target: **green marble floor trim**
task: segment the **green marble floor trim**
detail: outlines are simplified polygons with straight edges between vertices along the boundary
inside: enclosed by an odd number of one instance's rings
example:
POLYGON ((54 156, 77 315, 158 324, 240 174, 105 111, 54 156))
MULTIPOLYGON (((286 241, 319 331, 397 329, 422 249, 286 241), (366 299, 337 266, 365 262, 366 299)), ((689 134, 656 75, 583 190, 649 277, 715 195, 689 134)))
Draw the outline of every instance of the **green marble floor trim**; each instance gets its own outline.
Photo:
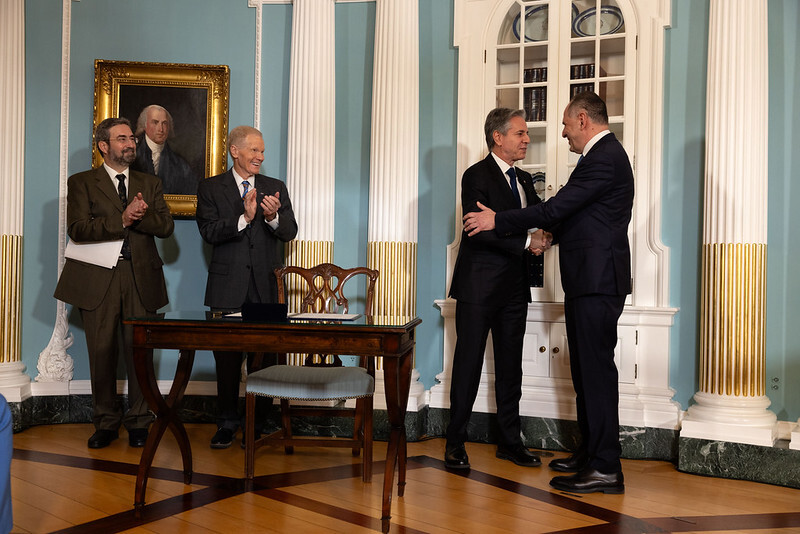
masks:
POLYGON ((678 469, 683 472, 716 477, 752 481, 796 488, 800 488, 800 451, 789 449, 787 440, 780 440, 772 447, 688 438, 679 438, 679 454, 678 469))
MULTIPOLYGON (((622 457, 630 459, 653 459, 677 462, 678 452, 678 430, 623 426, 619 428, 622 448, 622 457)), ((575 450, 579 443, 579 431, 576 421, 524 416, 520 418, 524 445, 537 449, 560 451, 568 451, 575 450)), ((497 426, 495 414, 479 413, 473 413, 468 426, 468 441, 482 443, 497 443, 497 426)), ((428 435, 432 437, 444 437, 449 419, 449 410, 430 408, 428 414, 428 435)))
MULTIPOLYGON (((13 432, 19 432, 31 427, 41 425, 73 423, 91 423, 92 419, 91 395, 67 395, 65 396, 41 396, 31 397, 20 403, 9 403, 13 421, 13 432)), ((352 435, 352 419, 344 418, 313 418, 306 420, 298 420, 293 431, 298 435, 352 435)), ((216 396, 185 396, 181 402, 180 413, 181 420, 187 423, 215 423, 216 396)), ((418 441, 426 437, 428 407, 424 408, 418 412, 411 412, 407 414, 405 425, 408 441, 418 441)), ((374 436, 376 440, 388 440, 390 427, 386 410, 375 410, 373 416, 374 436)), ((268 417, 266 429, 277 429, 280 423, 279 407, 274 406, 268 417)), ((123 404, 127 402, 126 396, 118 396, 118 402, 123 404)), ((240 399, 240 411, 244 414, 244 399, 240 399)))

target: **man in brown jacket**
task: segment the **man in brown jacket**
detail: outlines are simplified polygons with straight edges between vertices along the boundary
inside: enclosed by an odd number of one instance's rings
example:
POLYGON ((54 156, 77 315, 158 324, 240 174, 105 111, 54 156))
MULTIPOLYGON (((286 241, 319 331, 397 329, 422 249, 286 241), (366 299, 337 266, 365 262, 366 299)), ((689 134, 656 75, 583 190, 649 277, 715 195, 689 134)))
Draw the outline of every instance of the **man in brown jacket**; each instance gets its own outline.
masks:
POLYGON ((116 439, 121 423, 128 430, 130 446, 144 446, 152 419, 135 375, 132 357, 132 328, 121 324, 123 319, 133 316, 151 316, 168 301, 161 260, 153 237, 166 238, 173 233, 174 223, 163 196, 161 181, 158 177, 130 170, 129 166, 135 159, 136 142, 129 121, 123 118, 108 118, 96 127, 95 142, 104 159, 103 166, 71 176, 68 180, 67 207, 67 233, 75 244, 122 242, 116 265, 110 268, 68 257, 53 296, 80 309, 85 333, 89 358, 93 403, 93 421, 96 431, 88 440, 88 448, 104 448, 116 439), (116 405, 116 373, 119 356, 120 334, 127 369, 129 410, 124 415, 116 405))

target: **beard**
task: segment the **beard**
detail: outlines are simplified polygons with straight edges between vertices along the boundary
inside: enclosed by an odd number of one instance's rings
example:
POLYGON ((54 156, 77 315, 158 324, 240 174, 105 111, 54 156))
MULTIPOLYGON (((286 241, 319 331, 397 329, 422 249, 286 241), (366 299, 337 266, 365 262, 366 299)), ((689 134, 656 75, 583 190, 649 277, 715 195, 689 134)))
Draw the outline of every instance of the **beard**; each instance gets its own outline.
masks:
POLYGON ((135 150, 131 148, 126 148, 122 152, 113 154, 112 157, 112 161, 118 165, 122 165, 127 167, 131 165, 135 160, 136 156, 135 150))

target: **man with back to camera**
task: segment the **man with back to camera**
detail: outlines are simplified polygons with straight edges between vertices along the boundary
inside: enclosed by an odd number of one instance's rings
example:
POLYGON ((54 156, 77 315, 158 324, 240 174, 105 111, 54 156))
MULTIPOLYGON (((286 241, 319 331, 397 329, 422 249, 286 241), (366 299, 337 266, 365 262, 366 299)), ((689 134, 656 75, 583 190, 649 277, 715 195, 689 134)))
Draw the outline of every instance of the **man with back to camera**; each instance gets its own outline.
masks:
MULTIPOLYGON (((446 433, 445 466, 451 469, 468 469, 470 465, 464 444, 467 439, 467 428, 478 391, 488 332, 492 331, 495 369, 495 391, 499 435, 496 456, 522 466, 533 467, 541 464, 540 459, 522 444, 519 412, 522 378, 522 352, 528 303, 530 296, 525 249, 540 255, 549 245, 542 229, 530 234, 526 228, 514 233, 503 236, 487 232, 473 237, 463 233, 451 283, 450 296, 456 300, 456 328, 457 338, 453 361, 450 395, 450 420, 446 433)), ((487 115, 484 129, 489 155, 465 171, 462 179, 461 198, 464 212, 476 210, 478 201, 499 211, 537 204, 541 201, 535 192, 531 174, 514 167, 514 163, 525 158, 529 139, 523 111, 497 107, 487 115)))
POLYGON ((163 196, 161 180, 154 176, 129 169, 135 158, 136 141, 129 120, 122 118, 110 118, 102 121, 96 128, 95 141, 104 161, 103 166, 71 176, 68 180, 67 207, 67 232, 71 240, 77 243, 91 243, 123 240, 116 266, 111 269, 67 257, 53 297, 79 308, 84 327, 89 358, 95 432, 88 440, 88 448, 104 448, 118 437, 118 428, 122 423, 128 431, 130 446, 140 447, 144 445, 152 417, 144 400, 134 370, 132 355, 132 326, 120 324, 127 317, 154 316, 158 308, 167 304, 168 300, 161 259, 156 248, 154 237, 166 238, 173 233, 174 223, 163 196), (127 371, 129 410, 124 415, 116 406, 116 374, 120 333, 127 371))
POLYGON ((557 489, 577 493, 624 493, 624 480, 620 461, 618 372, 614 360, 614 351, 617 341, 617 322, 623 310, 626 297, 632 290, 630 249, 627 234, 633 205, 634 183, 630 161, 621 144, 609 130, 606 105, 596 93, 586 92, 574 96, 564 111, 562 135, 568 140, 571 152, 582 154, 566 184, 548 201, 536 206, 496 213, 480 203, 475 211, 464 216, 464 230, 474 236, 485 233, 503 236, 531 225, 539 225, 554 229, 554 242, 558 242, 562 285, 565 293, 564 307, 573 384, 576 394, 577 419, 581 437, 580 446, 568 458, 551 460, 550 468, 575 475, 553 477, 550 484, 557 489))
MULTIPOLYGON (((215 312, 232 313, 240 311, 245 303, 277 303, 277 286, 273 270, 283 265, 283 244, 295 238, 298 230, 287 189, 282 181, 258 173, 264 158, 265 145, 261 134, 257 129, 247 126, 239 126, 230 132, 228 143, 233 165, 227 172, 202 181, 198 187, 196 219, 200 233, 204 240, 213 246, 205 296, 205 305, 215 312)), ((238 406, 241 363, 244 355, 240 352, 214 351, 217 379, 217 395, 218 411, 217 430, 211 441, 211 448, 228 448, 241 424, 238 406)), ((260 419, 271 402, 271 398, 259 396, 257 400, 256 433, 264 423, 260 419)), ((248 372, 253 372, 253 353, 247 357, 248 372)), ((276 355, 266 355, 273 361, 276 355)))
POLYGON ((195 172, 184 158, 172 150, 167 141, 174 131, 174 124, 171 114, 161 106, 153 104, 144 108, 137 119, 136 135, 138 140, 136 152, 136 158, 133 169, 159 176, 163 180, 164 194, 196 194, 199 179, 195 172))

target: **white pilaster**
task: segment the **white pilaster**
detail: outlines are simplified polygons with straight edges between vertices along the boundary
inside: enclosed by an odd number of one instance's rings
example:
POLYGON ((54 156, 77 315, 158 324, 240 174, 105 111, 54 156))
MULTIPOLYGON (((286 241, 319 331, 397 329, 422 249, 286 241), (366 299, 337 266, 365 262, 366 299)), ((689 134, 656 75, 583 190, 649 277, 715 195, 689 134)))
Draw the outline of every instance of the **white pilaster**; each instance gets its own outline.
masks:
POLYGON ((334 242, 335 158, 335 4, 334 0, 293 0, 288 124, 287 163, 287 186, 290 192, 294 211, 299 224, 297 240, 334 242))
POLYGON ((770 403, 765 394, 765 304, 767 225, 768 69, 767 0, 736 1, 712 0, 710 8, 708 65, 705 190, 704 197, 703 284, 701 302, 701 355, 700 390, 694 397, 696 404, 690 407, 682 424, 681 437, 729 441, 772 446, 777 436, 776 416, 767 409, 770 403))
POLYGON ((0 114, 0 167, 0 275, 0 391, 10 402, 19 402, 30 395, 30 378, 24 372, 25 366, 21 361, 21 287, 24 190, 25 78, 25 0, 7 0, 3 8, 4 15, 0 21, 0 92, 3 96, 0 114))
MULTIPOLYGON (((392 317, 416 315, 416 289, 418 222, 419 97, 419 17, 418 0, 377 0, 375 30, 370 176, 370 198, 368 240, 368 266, 380 270, 375 299, 376 315, 392 317)), ((425 394, 418 373, 414 373, 409 402, 409 407, 424 403, 425 394)))

